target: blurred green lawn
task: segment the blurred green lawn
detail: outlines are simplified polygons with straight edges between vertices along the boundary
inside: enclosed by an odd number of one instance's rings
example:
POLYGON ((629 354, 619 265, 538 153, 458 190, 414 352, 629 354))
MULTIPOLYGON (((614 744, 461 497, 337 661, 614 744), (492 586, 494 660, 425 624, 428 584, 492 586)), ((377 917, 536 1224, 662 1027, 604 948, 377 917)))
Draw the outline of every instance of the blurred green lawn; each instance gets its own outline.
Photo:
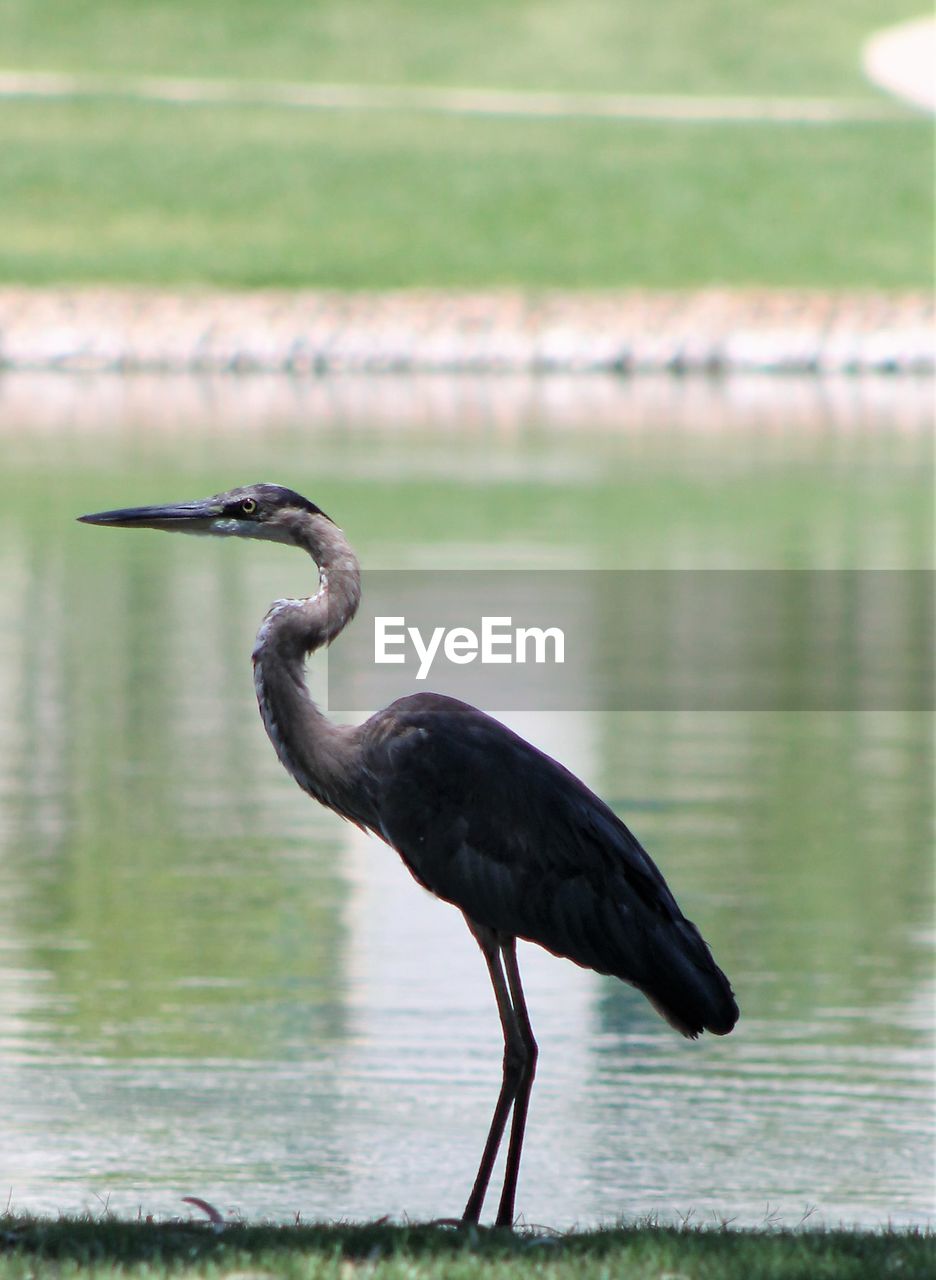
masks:
MULTIPOLYGON (((929 122, 911 115, 881 124, 781 125, 459 118, 400 112, 314 112, 272 108, 165 106, 100 99, 80 102, 1 101, 0 111, 0 280, 34 283, 89 281, 355 287, 528 285, 565 287, 742 285, 925 286, 931 280, 932 162, 929 122)), ((800 0, 741 6, 722 0, 666 0, 666 4, 617 6, 608 0, 521 0, 460 6, 424 0, 272 0, 261 7, 230 0, 126 4, 125 0, 0 0, 3 60, 7 67, 413 84, 464 84, 587 90, 877 96, 859 77, 860 42, 873 28, 909 15, 886 0, 843 0, 817 7, 800 0)))
POLYGON ((924 283, 928 273, 929 129, 914 123, 826 128, 498 121, 403 115, 292 113, 267 109, 161 108, 141 104, 7 104, 0 112, 0 169, 3 200, 0 275, 7 280, 207 281, 227 285, 323 285, 360 288, 416 285, 677 286, 710 282, 905 286, 924 283))
POLYGON ((926 7, 917 0, 712 0, 476 0, 469 4, 452 0, 251 0, 0 0, 3 65, 23 68, 296 79, 389 84, 442 84, 620 92, 875 95, 859 73, 859 47, 872 30, 916 15, 926 7))

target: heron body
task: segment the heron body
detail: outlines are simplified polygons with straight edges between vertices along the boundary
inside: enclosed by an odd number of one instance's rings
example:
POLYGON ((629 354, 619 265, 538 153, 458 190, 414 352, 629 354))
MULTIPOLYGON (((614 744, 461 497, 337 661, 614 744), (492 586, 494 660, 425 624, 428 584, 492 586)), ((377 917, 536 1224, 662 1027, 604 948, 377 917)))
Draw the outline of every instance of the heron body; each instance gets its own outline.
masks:
POLYGON ((284 767, 310 796, 394 847, 419 884, 461 910, 483 953, 493 986, 505 1042, 502 1085, 463 1221, 478 1222, 498 1148, 512 1114, 504 1182, 496 1222, 511 1226, 526 1118, 537 1053, 515 957, 518 937, 600 973, 612 975, 640 989, 669 1024, 687 1036, 730 1033, 739 1015, 731 987, 695 926, 683 916, 661 873, 634 835, 608 806, 565 768, 479 709, 443 695, 423 693, 400 699, 358 726, 335 725, 320 713, 303 678, 307 655, 332 642, 354 616, 361 596, 358 561, 342 531, 316 506, 289 489, 261 483, 192 503, 116 510, 80 517, 86 523, 263 539, 297 546, 309 553, 319 568, 319 591, 309 598, 276 601, 261 624, 253 654, 257 699, 265 728, 284 767))

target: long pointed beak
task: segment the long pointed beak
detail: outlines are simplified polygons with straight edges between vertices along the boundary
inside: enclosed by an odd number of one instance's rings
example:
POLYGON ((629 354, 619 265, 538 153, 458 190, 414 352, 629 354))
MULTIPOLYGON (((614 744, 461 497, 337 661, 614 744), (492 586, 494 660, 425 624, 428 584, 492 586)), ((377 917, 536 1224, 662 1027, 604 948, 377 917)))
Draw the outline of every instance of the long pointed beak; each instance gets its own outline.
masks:
POLYGON ((112 510, 79 516, 78 520, 88 524, 121 527, 148 528, 193 533, 207 533, 211 531, 212 523, 223 515, 224 507, 214 498, 160 506, 150 506, 112 510))

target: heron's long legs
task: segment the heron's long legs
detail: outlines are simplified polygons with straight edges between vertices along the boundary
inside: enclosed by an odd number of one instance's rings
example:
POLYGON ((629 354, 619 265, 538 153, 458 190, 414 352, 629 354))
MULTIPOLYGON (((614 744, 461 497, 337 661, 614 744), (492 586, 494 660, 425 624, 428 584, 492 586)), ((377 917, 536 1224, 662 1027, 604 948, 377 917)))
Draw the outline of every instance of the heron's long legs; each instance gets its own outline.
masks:
POLYGON ((514 938, 504 943, 494 931, 468 920, 469 927, 479 943, 491 977, 504 1037, 503 1073, 501 1086, 475 1182, 463 1215, 464 1223, 478 1222, 493 1168, 511 1109, 515 1107, 508 1155, 508 1165, 496 1225, 512 1225, 514 1200, 526 1114, 535 1063, 536 1046, 532 1036, 516 963, 514 938), (501 961, 502 951, 507 965, 507 979, 501 961), (518 1113, 514 1103, 522 1104, 518 1113))
POLYGON ((516 957, 516 940, 511 938, 501 947, 512 1001, 513 1012, 524 1044, 524 1055, 521 1075, 515 1098, 504 1180, 496 1223, 500 1226, 512 1226, 514 1215, 514 1204, 529 1102, 535 1074, 538 1049, 529 1018, 516 957))

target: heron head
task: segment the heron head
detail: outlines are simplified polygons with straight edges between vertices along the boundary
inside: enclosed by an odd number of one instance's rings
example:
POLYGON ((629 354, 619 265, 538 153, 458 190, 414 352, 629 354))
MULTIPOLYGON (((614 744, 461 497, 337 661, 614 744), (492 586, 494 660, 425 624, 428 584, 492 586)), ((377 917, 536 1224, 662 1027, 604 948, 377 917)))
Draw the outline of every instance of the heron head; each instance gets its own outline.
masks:
POLYGON ((77 517, 81 522, 109 526, 158 529, 194 534, 245 538, 290 543, 294 541, 292 531, 296 517, 303 513, 330 519, 318 507, 291 489, 268 483, 261 483, 233 489, 204 499, 160 506, 150 506, 110 510, 77 517))

